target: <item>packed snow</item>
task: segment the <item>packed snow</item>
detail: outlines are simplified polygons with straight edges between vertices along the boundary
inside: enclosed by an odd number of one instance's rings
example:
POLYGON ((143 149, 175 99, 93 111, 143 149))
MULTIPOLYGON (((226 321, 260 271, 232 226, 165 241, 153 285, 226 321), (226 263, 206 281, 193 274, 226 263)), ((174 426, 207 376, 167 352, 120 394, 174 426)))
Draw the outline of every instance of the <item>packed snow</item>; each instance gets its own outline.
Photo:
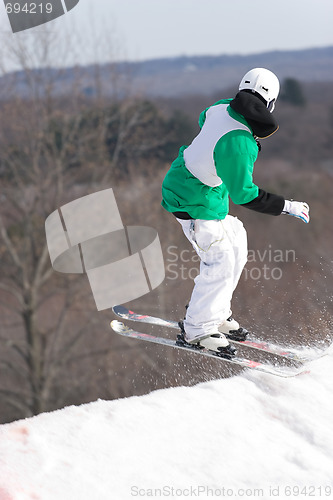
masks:
POLYGON ((245 370, 235 377, 203 383, 193 387, 182 387, 159 390, 144 396, 110 401, 101 400, 77 407, 71 407, 0 426, 0 500, 124 500, 136 498, 248 498, 279 499, 312 498, 316 499, 333 498, 333 375, 333 352, 311 363, 311 373, 288 379, 245 370))

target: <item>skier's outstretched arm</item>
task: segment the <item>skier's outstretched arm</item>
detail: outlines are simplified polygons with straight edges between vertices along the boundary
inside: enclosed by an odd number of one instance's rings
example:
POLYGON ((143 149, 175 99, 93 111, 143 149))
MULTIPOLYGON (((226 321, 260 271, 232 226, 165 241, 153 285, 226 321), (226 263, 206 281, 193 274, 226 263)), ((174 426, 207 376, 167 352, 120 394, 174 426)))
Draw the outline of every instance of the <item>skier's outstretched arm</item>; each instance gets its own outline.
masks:
POLYGON ((248 209, 267 214, 277 216, 283 214, 287 214, 301 219, 303 222, 308 223, 310 219, 309 214, 309 207, 307 203, 290 200, 285 200, 283 196, 271 193, 264 190, 255 185, 253 181, 253 159, 244 155, 238 155, 229 160, 233 166, 228 171, 224 170, 223 180, 227 187, 231 198, 233 202, 248 209))
POLYGON ((274 215, 287 214, 301 219, 303 222, 308 223, 310 219, 309 212, 309 206, 307 203, 303 202, 285 200, 281 196, 269 193, 259 188, 259 195, 252 201, 241 205, 247 208, 263 213, 274 215), (281 211, 281 206, 283 207, 281 211))

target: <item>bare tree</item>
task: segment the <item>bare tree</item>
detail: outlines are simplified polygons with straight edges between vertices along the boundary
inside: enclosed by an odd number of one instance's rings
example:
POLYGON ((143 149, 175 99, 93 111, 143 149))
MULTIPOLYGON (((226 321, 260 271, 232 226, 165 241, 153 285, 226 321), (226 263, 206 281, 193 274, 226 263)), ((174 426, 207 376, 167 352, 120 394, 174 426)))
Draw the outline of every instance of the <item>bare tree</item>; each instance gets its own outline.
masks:
MULTIPOLYGON (((124 74, 117 75, 117 64, 107 65, 113 87, 109 89, 101 75, 105 68, 94 66, 89 78, 80 68, 54 67, 54 44, 59 45, 54 33, 45 33, 42 40, 39 36, 37 47, 26 46, 19 37, 11 50, 19 72, 4 75, 3 81, 7 86, 0 105, 1 114, 7 118, 0 123, 0 258, 0 308, 2 319, 0 326, 0 368, 3 375, 0 379, 0 394, 3 405, 10 405, 16 417, 29 416, 73 401, 78 402, 85 398, 84 389, 88 392, 93 384, 97 384, 96 366, 101 366, 101 373, 107 370, 101 360, 112 359, 115 367, 121 362, 112 353, 122 344, 118 338, 100 334, 103 315, 97 313, 87 281, 84 277, 57 274, 51 268, 44 232, 44 223, 47 216, 65 203, 87 194, 109 187, 112 179, 137 178, 139 164, 144 176, 150 171, 150 158, 161 156, 163 150, 174 137, 175 133, 153 104, 143 100, 119 93, 118 77, 124 83, 124 74), (98 330, 99 334, 97 341, 93 336, 98 330), (87 80, 90 87, 87 95, 86 88, 87 80)), ((127 348, 141 351, 141 360, 153 370, 160 370, 138 345, 127 348)), ((113 389, 115 396, 122 394, 121 386, 113 389)), ((109 384, 107 394, 113 391, 109 384)))
MULTIPOLYGON (((21 72, 5 76, 8 84, 7 98, 1 105, 2 115, 6 117, 0 124, 1 169, 0 230, 1 276, 0 281, 0 305, 3 319, 0 332, 0 366, 2 370, 0 393, 2 400, 13 408, 18 416, 29 416, 58 405, 68 398, 67 392, 74 391, 78 384, 75 378, 55 397, 55 389, 61 378, 61 374, 77 361, 107 354, 109 347, 105 345, 86 346, 87 333, 91 333, 98 322, 95 315, 96 311, 87 282, 81 277, 63 276, 55 274, 51 267, 44 232, 44 221, 49 214, 71 198, 86 194, 90 187, 82 183, 82 171, 78 168, 89 155, 90 144, 95 143, 95 149, 103 156, 104 125, 101 120, 97 129, 83 127, 87 106, 96 105, 99 94, 94 102, 88 104, 82 96, 82 86, 77 78, 72 79, 71 86, 66 88, 66 97, 58 95, 57 82, 66 70, 52 68, 52 46, 55 42, 53 34, 38 40, 38 47, 28 49, 18 36, 11 51, 21 72), (10 91, 18 87, 19 79, 25 89, 20 93, 10 91)), ((87 369, 85 375, 87 381, 91 374, 87 369)))

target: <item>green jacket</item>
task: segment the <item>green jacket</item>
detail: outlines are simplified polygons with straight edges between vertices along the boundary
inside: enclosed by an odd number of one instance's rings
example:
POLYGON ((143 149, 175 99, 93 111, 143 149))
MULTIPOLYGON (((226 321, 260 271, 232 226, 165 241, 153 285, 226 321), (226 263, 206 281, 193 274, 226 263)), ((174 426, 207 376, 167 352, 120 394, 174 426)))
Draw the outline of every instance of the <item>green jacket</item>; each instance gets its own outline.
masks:
POLYGON ((253 182, 253 169, 258 153, 258 147, 250 127, 243 116, 232 109, 229 104, 233 99, 225 99, 218 102, 201 113, 199 123, 201 130, 190 145, 181 147, 178 156, 167 173, 162 186, 162 205, 168 212, 186 212, 194 219, 202 219, 209 220, 225 218, 229 210, 229 196, 235 204, 243 204, 251 202, 258 196, 259 189, 253 182))

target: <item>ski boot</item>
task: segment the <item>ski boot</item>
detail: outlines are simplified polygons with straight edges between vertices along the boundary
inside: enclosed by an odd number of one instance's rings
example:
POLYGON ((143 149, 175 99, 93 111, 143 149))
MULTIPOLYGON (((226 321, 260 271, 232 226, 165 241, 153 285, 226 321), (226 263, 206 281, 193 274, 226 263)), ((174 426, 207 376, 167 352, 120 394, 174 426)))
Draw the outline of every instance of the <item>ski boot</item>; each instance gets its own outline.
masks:
POLYGON ((185 338, 185 333, 183 321, 179 321, 179 325, 181 332, 177 337, 176 345, 190 347, 196 349, 200 349, 204 348, 208 350, 213 351, 217 356, 224 357, 230 359, 235 356, 237 351, 235 347, 229 343, 226 337, 223 333, 217 333, 209 335, 206 337, 198 339, 188 342, 185 338))
POLYGON ((221 324, 219 325, 218 330, 221 333, 227 336, 230 340, 241 341, 245 341, 247 336, 249 333, 246 329, 242 328, 236 320, 231 316, 221 324))

